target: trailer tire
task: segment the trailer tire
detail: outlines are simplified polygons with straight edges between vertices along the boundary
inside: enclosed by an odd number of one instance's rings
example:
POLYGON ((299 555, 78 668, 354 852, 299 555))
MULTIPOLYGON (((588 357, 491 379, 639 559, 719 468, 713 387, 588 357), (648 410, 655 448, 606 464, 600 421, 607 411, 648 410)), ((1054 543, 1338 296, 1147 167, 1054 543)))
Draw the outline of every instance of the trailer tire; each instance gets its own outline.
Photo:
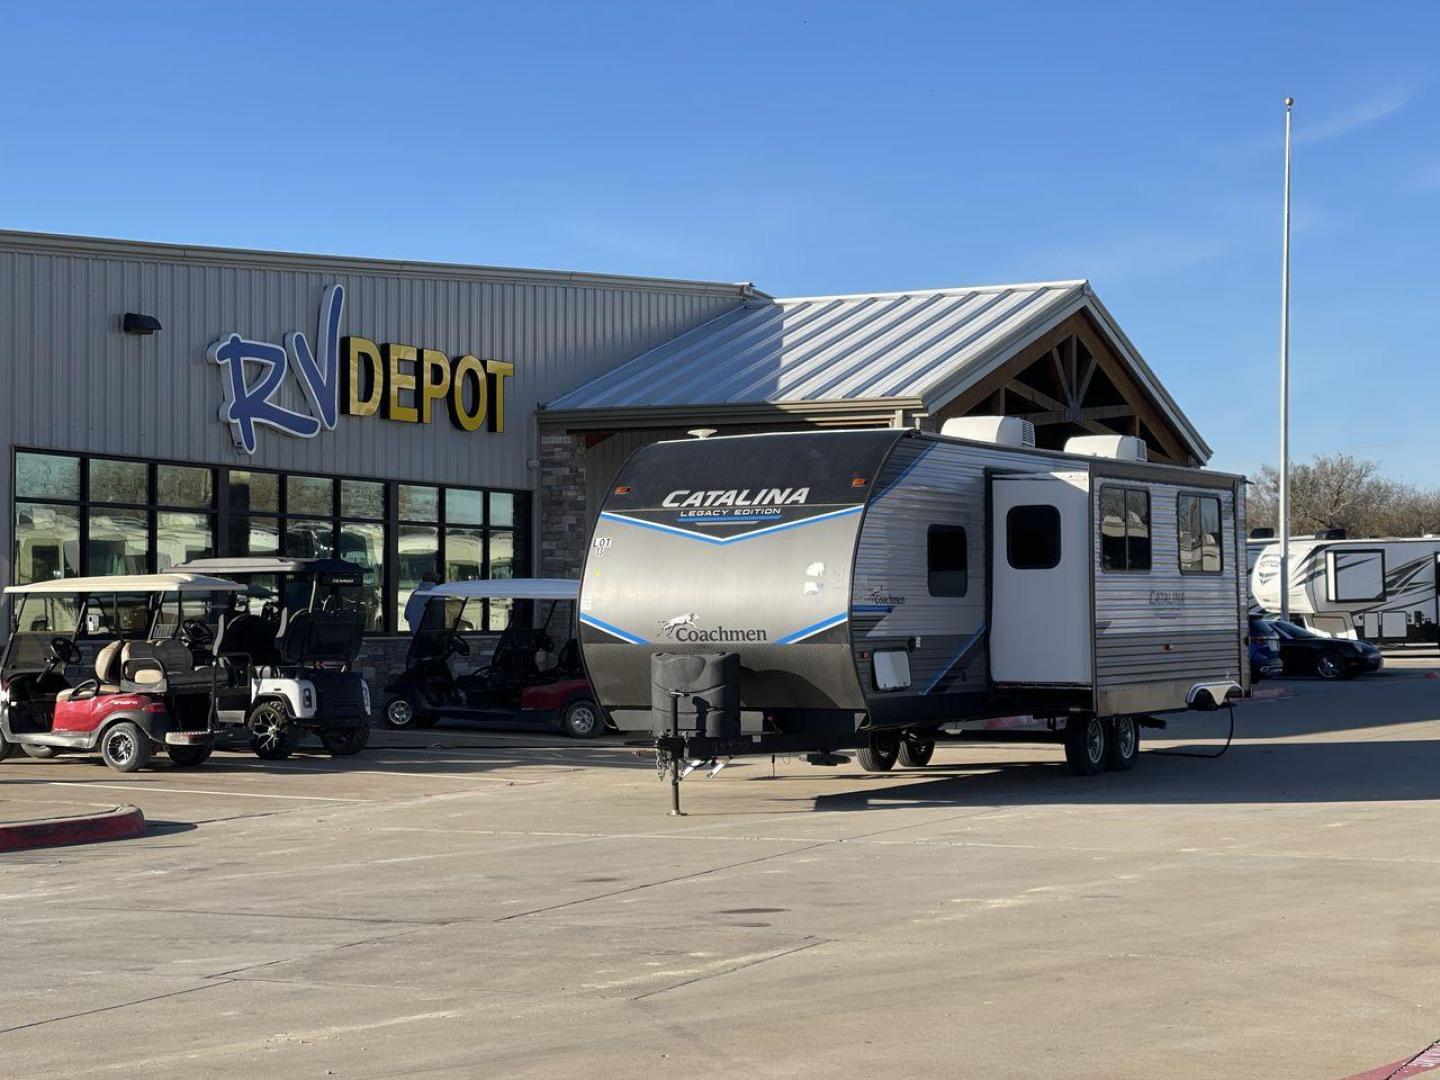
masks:
POLYGON ((900 738, 892 734, 881 735, 872 734, 867 745, 860 748, 858 752, 858 760, 862 768, 868 772, 888 772, 894 767, 900 752, 900 738))
POLYGON ((166 752, 173 765, 178 768, 194 768, 199 766, 209 759, 214 749, 213 744, 192 744, 190 745, 170 745, 166 746, 166 752))
POLYGON ((1133 717, 1117 717, 1112 720, 1107 733, 1107 768, 1113 771, 1126 771, 1133 769, 1138 760, 1140 741, 1140 729, 1133 717))
POLYGON ((55 758, 58 752, 54 747, 38 744, 21 744, 21 749, 26 756, 38 760, 47 760, 55 758))
POLYGON ((603 730, 604 724, 597 705, 589 699, 581 699, 571 703, 566 707, 562 720, 562 726, 566 734, 573 738, 586 740, 592 739, 603 730))
POLYGON ((1107 724, 1097 716, 1072 716, 1068 719, 1064 735, 1064 743, 1066 762, 1072 774, 1079 776, 1094 776, 1105 770, 1108 758, 1110 738, 1107 724))
POLYGON ((898 761, 902 766, 910 768, 923 768, 929 764, 933 756, 936 744, 933 735, 927 738, 908 736, 901 739, 898 751, 898 761))
POLYGON ((3 761, 11 755, 16 748, 16 744, 8 739, 2 734, 0 734, 0 761, 3 761))
POLYGON ((353 756, 365 748, 369 741, 370 729, 369 724, 357 727, 320 729, 319 736, 324 748, 333 756, 353 756))
POLYGON ((299 744, 301 733, 291 720, 288 710, 282 702, 275 700, 265 700, 256 704, 249 714, 248 723, 251 734, 251 749, 261 760, 284 760, 292 754, 299 744))
POLYGON ((1327 681, 1334 681, 1343 677, 1345 670, 1345 663, 1343 657, 1338 653, 1328 649, 1315 660, 1314 673, 1321 679, 1327 681))
POLYGON ((108 727, 101 736, 100 743, 101 754, 106 765, 115 770, 124 773, 136 772, 144 767, 150 759, 151 749, 149 737, 133 722, 123 721, 108 727))

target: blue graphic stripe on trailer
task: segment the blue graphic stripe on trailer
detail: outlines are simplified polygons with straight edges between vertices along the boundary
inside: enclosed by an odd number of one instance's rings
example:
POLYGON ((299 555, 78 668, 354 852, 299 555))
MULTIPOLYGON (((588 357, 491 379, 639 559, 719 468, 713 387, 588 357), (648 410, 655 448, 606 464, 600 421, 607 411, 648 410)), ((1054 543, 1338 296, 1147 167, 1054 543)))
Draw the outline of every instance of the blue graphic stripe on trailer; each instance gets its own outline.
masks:
POLYGON ((930 693, 939 683, 955 666, 969 655, 982 639, 987 629, 987 623, 982 623, 978 630, 970 637, 926 686, 921 691, 922 696, 930 693))
POLYGON ((798 521, 783 523, 728 537, 716 537, 666 524, 604 511, 598 516, 602 519, 615 521, 716 545, 725 545, 739 542, 848 515, 860 513, 864 507, 857 505, 828 512, 798 521))
POLYGON ((580 622, 614 636, 632 644, 648 644, 647 640, 629 633, 583 612, 579 617, 580 622))
POLYGON ((846 622, 849 614, 843 612, 777 639, 775 644, 788 644, 795 643, 846 622))

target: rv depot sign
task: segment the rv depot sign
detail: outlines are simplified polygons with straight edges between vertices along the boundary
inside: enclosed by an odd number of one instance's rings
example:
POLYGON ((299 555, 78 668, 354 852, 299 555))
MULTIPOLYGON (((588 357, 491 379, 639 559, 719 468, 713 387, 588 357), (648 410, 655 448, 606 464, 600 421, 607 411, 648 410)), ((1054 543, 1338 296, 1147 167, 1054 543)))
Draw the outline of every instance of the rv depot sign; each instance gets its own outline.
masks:
POLYGON ((256 448, 256 426, 264 425, 302 439, 335 428, 341 411, 356 417, 380 416, 399 422, 429 424, 438 408, 448 412, 452 423, 462 431, 504 431, 505 380, 514 372, 513 363, 467 355, 452 358, 437 350, 389 342, 381 344, 359 336, 339 336, 344 304, 344 287, 337 283, 325 289, 319 309, 314 349, 303 331, 288 332, 281 344, 245 339, 235 332, 221 337, 207 351, 208 359, 221 367, 224 389, 218 418, 229 425, 237 449, 252 455, 256 448), (302 414, 273 400, 293 369, 309 410, 302 414))

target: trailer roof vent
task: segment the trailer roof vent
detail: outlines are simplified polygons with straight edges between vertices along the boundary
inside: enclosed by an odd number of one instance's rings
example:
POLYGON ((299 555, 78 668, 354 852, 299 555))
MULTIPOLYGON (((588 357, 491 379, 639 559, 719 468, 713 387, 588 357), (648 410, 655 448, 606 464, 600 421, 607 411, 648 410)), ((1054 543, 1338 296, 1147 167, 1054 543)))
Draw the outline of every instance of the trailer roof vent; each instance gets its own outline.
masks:
POLYGON ((1135 436, 1115 435, 1096 435, 1078 436, 1068 439, 1063 449, 1067 453, 1109 459, 1144 462, 1148 460, 1147 446, 1143 439, 1135 436))
POLYGON ((1019 417, 1005 416, 970 416, 946 420, 941 427, 941 435, 1016 448, 1032 448, 1036 447, 1034 427, 1032 423, 1019 417))

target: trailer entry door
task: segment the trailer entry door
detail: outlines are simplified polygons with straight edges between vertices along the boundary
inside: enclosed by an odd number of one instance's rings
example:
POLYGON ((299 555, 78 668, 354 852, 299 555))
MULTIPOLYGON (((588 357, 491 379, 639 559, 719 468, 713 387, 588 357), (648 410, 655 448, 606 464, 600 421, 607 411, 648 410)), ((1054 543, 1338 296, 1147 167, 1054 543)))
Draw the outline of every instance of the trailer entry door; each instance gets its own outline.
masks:
POLYGON ((1068 472, 992 477, 992 614, 989 651, 992 681, 1005 684, 1088 685, 1092 677, 1091 580, 1094 562, 1089 524, 1089 479, 1087 473, 1068 472))

